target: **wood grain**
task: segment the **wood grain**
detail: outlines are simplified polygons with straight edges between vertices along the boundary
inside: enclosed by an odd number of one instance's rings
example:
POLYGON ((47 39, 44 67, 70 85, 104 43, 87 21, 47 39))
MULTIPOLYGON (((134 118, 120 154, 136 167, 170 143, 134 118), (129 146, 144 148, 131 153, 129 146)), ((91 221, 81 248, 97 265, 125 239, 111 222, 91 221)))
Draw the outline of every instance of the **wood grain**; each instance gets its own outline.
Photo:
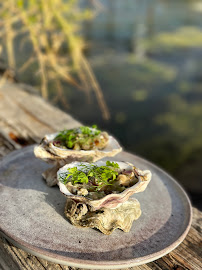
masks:
MULTIPOLYGON (((79 126, 81 123, 73 118, 69 115, 52 106, 38 96, 27 92, 19 87, 18 85, 5 81, 3 85, 0 88, 0 160, 9 153, 24 146, 39 142, 44 135, 51 132, 65 128, 71 128, 79 126)), ((169 270, 181 270, 185 269, 192 270, 202 270, 202 232, 202 212, 193 207, 193 220, 191 228, 185 240, 173 251, 167 255, 153 262, 143 265, 130 268, 136 270, 151 270, 149 269, 158 270, 162 269, 169 270)), ((0 237, 0 270, 8 270, 29 269, 27 270, 62 269, 66 270, 69 269, 76 270, 79 268, 70 267, 52 263, 27 253, 24 251, 14 246, 8 241, 4 237, 0 237)))

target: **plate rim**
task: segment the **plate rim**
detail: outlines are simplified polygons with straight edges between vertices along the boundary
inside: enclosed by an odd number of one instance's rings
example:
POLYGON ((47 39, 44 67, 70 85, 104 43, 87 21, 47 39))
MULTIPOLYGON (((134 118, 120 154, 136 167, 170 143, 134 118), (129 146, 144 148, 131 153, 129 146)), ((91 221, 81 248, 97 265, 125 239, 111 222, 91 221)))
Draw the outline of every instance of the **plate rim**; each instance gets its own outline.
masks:
MULTIPOLYGON (((100 261, 85 260, 77 258, 73 258, 61 255, 55 254, 33 246, 21 239, 10 234, 2 229, 0 224, 0 234, 8 240, 14 245, 29 253, 41 258, 55 263, 81 268, 92 269, 96 266, 97 269, 117 269, 131 267, 140 265, 145 264, 158 259, 164 256, 169 253, 173 250, 184 240, 190 229, 192 221, 192 206, 189 197, 186 192, 180 184, 169 174, 161 168, 153 163, 142 157, 138 155, 128 152, 124 151, 121 153, 125 153, 147 163, 168 177, 178 188, 186 200, 189 212, 187 215, 189 218, 185 229, 177 239, 172 243, 168 246, 161 250, 151 254, 144 256, 140 258, 128 259, 124 260, 108 261, 104 260, 100 261)), ((15 150, 3 158, 0 163, 0 168, 7 160, 10 161, 20 154, 28 152, 33 149, 35 145, 31 145, 19 150, 15 150)))

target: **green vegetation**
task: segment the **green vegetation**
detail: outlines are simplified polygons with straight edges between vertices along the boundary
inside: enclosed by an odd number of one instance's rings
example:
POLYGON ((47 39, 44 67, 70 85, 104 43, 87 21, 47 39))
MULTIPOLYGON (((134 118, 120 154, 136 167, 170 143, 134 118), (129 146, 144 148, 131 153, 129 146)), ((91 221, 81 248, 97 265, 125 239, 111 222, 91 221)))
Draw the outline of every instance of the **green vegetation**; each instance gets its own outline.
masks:
POLYGON ((147 91, 143 89, 137 89, 132 92, 132 97, 134 101, 141 101, 139 102, 146 100, 148 95, 147 91))
POLYGON ((193 48, 200 48, 202 45, 202 31, 200 28, 194 27, 181 27, 172 32, 161 32, 157 34, 154 38, 150 40, 144 41, 144 46, 146 46, 147 50, 154 52, 168 52, 172 53, 174 49, 175 50, 183 50, 193 48))
MULTIPOLYGON (((160 140, 163 146, 168 142, 174 146, 175 146, 175 149, 172 148, 172 155, 175 158, 171 158, 166 166, 168 166, 174 171, 189 158, 199 149, 202 148, 201 136, 202 132, 202 126, 201 122, 202 116, 202 107, 201 100, 197 100, 193 103, 188 100, 185 95, 173 94, 168 97, 167 102, 167 110, 163 114, 156 116, 154 120, 156 123, 158 125, 165 130, 165 133, 160 140)), ((192 87, 192 96, 197 96, 196 92, 194 92, 192 87)), ((166 154, 164 152, 164 157, 166 154)))

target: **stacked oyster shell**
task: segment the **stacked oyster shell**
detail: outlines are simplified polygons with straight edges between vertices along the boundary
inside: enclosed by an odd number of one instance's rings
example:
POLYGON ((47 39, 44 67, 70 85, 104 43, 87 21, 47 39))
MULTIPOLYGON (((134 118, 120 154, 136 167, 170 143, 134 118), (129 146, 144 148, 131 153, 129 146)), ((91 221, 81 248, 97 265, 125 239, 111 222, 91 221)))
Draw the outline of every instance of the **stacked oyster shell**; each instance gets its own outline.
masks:
MULTIPOLYGON (((60 175, 67 173, 68 176, 68 170, 74 167, 77 167, 77 169, 82 171, 83 165, 87 165, 87 163, 75 162, 66 165, 59 170, 57 174, 59 185, 60 190, 63 194, 67 196, 67 201, 65 209, 65 214, 72 223, 74 225, 80 227, 90 227, 98 229, 105 234, 110 234, 117 228, 121 229, 126 232, 128 232, 132 225, 133 221, 139 218, 141 214, 140 203, 135 199, 130 199, 131 195, 135 193, 141 192, 145 190, 151 179, 151 172, 148 170, 143 171, 136 168, 134 169, 133 165, 123 162, 117 162, 121 171, 126 170, 124 171, 134 170, 137 181, 133 186, 126 188, 123 192, 116 194, 109 194, 100 199, 95 200, 88 198, 88 196, 75 195, 70 192, 66 185, 60 182, 60 175)), ((99 161, 92 164, 99 166, 105 166, 105 161, 99 161)))
POLYGON ((120 146, 118 142, 113 136, 109 136, 107 145, 103 149, 81 150, 77 150, 61 148, 54 145, 53 141, 55 137, 59 134, 59 132, 48 135, 46 135, 42 140, 40 144, 34 148, 34 153, 36 157, 41 159, 46 162, 54 165, 53 167, 43 172, 42 176, 46 181, 48 186, 53 186, 57 184, 57 179, 56 174, 59 168, 60 168, 66 164, 75 161, 94 162, 105 157, 112 157, 122 151, 122 147, 120 146))
POLYGON ((67 198, 65 209, 65 215, 71 222, 74 226, 85 228, 95 228, 106 234, 111 234, 114 230, 118 228, 126 232, 130 231, 133 221, 139 218, 141 214, 140 203, 135 199, 130 197, 134 194, 145 190, 151 179, 151 173, 148 169, 143 171, 134 167, 133 165, 128 163, 115 161, 119 166, 120 170, 133 170, 135 173, 136 183, 117 194, 112 193, 104 196, 100 199, 93 199, 86 196, 72 194, 68 189, 66 185, 61 182, 60 175, 64 173, 68 173, 68 169, 76 167, 82 172, 83 164, 89 164, 84 162, 95 162, 92 164, 99 166, 105 165, 105 161, 96 161, 104 157, 111 157, 119 153, 122 149, 116 139, 109 135, 109 141, 107 146, 101 150, 97 149, 89 150, 74 150, 58 148, 52 142, 57 133, 45 136, 39 146, 35 147, 34 154, 39 158, 49 163, 53 163, 55 166, 42 174, 48 185, 51 186, 55 184, 59 185, 60 190, 67 198))

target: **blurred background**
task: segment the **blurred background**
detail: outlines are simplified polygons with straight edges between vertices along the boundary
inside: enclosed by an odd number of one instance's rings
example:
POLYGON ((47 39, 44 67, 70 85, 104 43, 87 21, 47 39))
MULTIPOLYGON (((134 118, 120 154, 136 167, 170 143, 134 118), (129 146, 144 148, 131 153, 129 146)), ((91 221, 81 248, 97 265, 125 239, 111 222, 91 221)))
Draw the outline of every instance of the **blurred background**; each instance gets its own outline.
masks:
POLYGON ((0 0, 0 71, 2 76, 17 83, 22 82, 35 87, 44 98, 76 118, 83 123, 88 125, 97 124, 99 128, 107 130, 118 138, 124 149, 148 159, 163 168, 177 179, 188 192, 194 205, 202 210, 202 73, 202 1, 188 0, 61 0, 31 0, 27 1, 19 0, 0 0))

